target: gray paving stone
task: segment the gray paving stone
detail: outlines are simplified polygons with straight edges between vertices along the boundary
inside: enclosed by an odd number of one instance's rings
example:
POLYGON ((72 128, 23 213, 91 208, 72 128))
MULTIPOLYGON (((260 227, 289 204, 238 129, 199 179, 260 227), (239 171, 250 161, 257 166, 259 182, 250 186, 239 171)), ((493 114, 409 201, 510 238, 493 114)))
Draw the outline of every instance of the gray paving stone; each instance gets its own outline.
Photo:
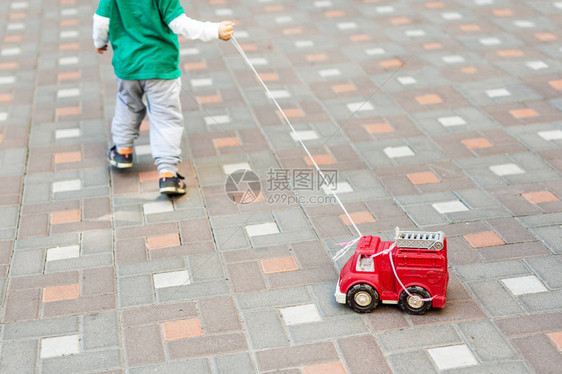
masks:
POLYGON ((7 149, 0 151, 0 176, 13 176, 22 175, 24 171, 25 163, 27 154, 26 149, 22 148, 14 148, 12 149, 7 149))
POLYGON ((18 207, 14 206, 10 206, 12 207, 4 207, 0 208, 0 228, 8 228, 15 227, 17 226, 18 216, 18 207))
POLYGON ((419 327, 406 330, 387 332, 381 333, 377 335, 382 348, 385 353, 389 353, 397 351, 414 350, 424 348, 462 343, 462 341, 452 326, 446 325, 436 326, 419 327))
MULTIPOLYGON (((61 234, 51 235, 47 237, 35 237, 31 238, 19 239, 15 241, 15 250, 17 251, 29 249, 41 249, 53 247, 62 246, 78 245, 80 242, 80 234, 76 233, 70 233, 66 234, 61 234)), ((84 236, 88 235, 90 233, 84 233, 84 236)))
POLYGON ((486 373, 503 374, 525 374, 530 372, 529 368, 522 362, 516 361, 517 362, 512 362, 492 364, 485 364, 462 368, 455 369, 450 371, 451 372, 462 374, 474 374, 486 372, 486 373))
POLYGON ((24 204, 31 204, 48 202, 51 197, 50 186, 47 184, 33 184, 33 182, 25 185, 25 186, 22 198, 24 204))
POLYGON ((136 276, 118 278, 117 282, 118 296, 118 305, 121 307, 126 307, 150 304, 152 304, 154 297, 154 293, 152 283, 151 275, 138 275, 136 276))
POLYGON ((317 364, 338 361, 338 355, 334 345, 330 342, 323 342, 313 344, 292 346, 260 351, 255 354, 260 371, 271 371, 291 367, 307 366, 317 364))
POLYGON ((515 360, 519 357, 512 348, 505 338, 493 323, 489 321, 478 321, 459 324, 459 328, 465 336, 466 340, 471 348, 477 355, 482 362, 494 362, 508 360, 515 360))
POLYGON ((0 364, 3 371, 10 373, 34 373, 37 371, 36 367, 36 363, 39 347, 39 342, 36 340, 16 340, 8 344, 5 341, 2 345, 2 351, 0 357, 0 364))
POLYGON ((82 233, 81 248, 82 253, 86 255, 101 253, 111 253, 113 244, 113 239, 111 230, 98 230, 96 231, 87 231, 82 233))
POLYGON ((218 373, 224 374, 228 374, 249 373, 256 372, 256 368, 249 353, 237 353, 235 354, 226 355, 220 356, 215 356, 214 360, 218 373))
POLYGON ((188 360, 185 360, 169 362, 153 365, 132 368, 128 371, 132 374, 147 374, 160 373, 164 374, 171 373, 192 373, 211 374, 212 372, 209 363, 207 359, 192 359, 188 360))
POLYGON ((290 337, 292 342, 297 344, 301 344, 355 335, 364 334, 369 331, 361 316, 357 314, 352 314, 349 310, 347 315, 312 323, 301 324, 288 327, 290 337))
POLYGON ((75 373, 78 367, 80 370, 97 371, 113 369, 119 369, 121 366, 121 353, 118 349, 93 352, 83 352, 76 355, 71 355, 58 358, 43 359, 41 367, 43 373, 75 373))
POLYGON ((16 228, 14 227, 15 228, 5 229, 0 229, 0 240, 14 240, 16 236, 16 228))
POLYGON ((105 312, 96 314, 84 316, 84 324, 83 328, 84 334, 84 346, 85 350, 106 349, 112 347, 117 347, 119 344, 119 324, 117 312, 105 312))
POLYGON ((277 210, 273 212, 276 221, 280 227, 281 231, 300 231, 305 228, 309 228, 309 224, 304 214, 300 208, 277 210))
POLYGON ((243 227, 222 227, 220 228, 213 228, 213 234, 215 238, 215 242, 219 251, 233 250, 238 249, 249 248, 250 246, 249 242, 245 235, 243 227))
POLYGON ((103 253, 105 254, 94 255, 82 257, 71 259, 67 259, 60 261, 49 261, 45 263, 45 273, 49 273, 65 271, 85 269, 90 268, 94 268, 113 264, 113 258, 111 253, 103 253))
POLYGON ((316 240, 317 237, 312 230, 300 230, 302 231, 282 232, 277 234, 273 234, 261 236, 252 237, 250 241, 253 245, 253 247, 263 247, 269 245, 278 245, 289 244, 294 242, 298 242, 316 240))
POLYGON ((509 293, 497 280, 488 280, 490 281, 485 281, 469 283, 468 286, 476 296, 477 299, 482 303, 487 314, 496 317, 501 316, 520 315, 523 311, 521 307, 509 293))
POLYGON ((401 353, 388 356, 388 360, 395 373, 405 374, 409 373, 414 374, 425 373, 437 373, 439 372, 434 366, 428 354, 424 351, 412 351, 414 352, 401 353))
POLYGON ((249 311, 243 314, 250 340, 251 347, 256 350, 280 347, 289 345, 289 339, 288 337, 277 310, 263 310, 259 311, 249 311))
POLYGON ((210 255, 207 254, 203 255, 190 256, 189 260, 191 272, 192 277, 194 281, 202 281, 216 279, 220 278, 224 279, 225 277, 222 264, 220 258, 218 254, 212 254, 210 255))
POLYGON ((56 335, 70 335, 80 332, 79 318, 74 316, 68 317, 56 318, 34 321, 24 321, 6 324, 3 330, 3 337, 5 340, 9 340, 46 337, 56 335))
POLYGON ((186 269, 186 264, 183 258, 170 258, 168 259, 162 259, 149 262, 135 264, 131 264, 121 265, 117 267, 117 273, 118 277, 123 277, 142 274, 155 273, 166 272, 186 269))
POLYGON ((505 278, 529 274, 530 270, 526 267, 522 261, 516 260, 512 260, 508 261, 504 261, 480 264, 475 264, 456 267, 455 272, 463 279, 468 282, 489 279, 505 278))
POLYGON ((522 223, 528 227, 533 227, 550 226, 558 224, 562 221, 562 212, 555 212, 557 213, 552 213, 536 215, 532 215, 518 218, 522 223))
POLYGON ((314 296, 316 303, 320 310, 322 314, 328 318, 330 317, 346 315, 349 314, 349 309, 344 305, 338 304, 335 300, 334 294, 336 287, 336 283, 332 282, 327 283, 311 285, 310 287, 314 296))
POLYGON ((196 299, 204 297, 210 297, 222 295, 228 295, 229 291, 230 291, 227 280, 216 280, 187 284, 183 286, 164 288, 157 290, 157 300, 162 303, 172 301, 176 301, 196 299))
POLYGON ((533 313, 557 311, 562 309, 562 289, 559 289, 551 291, 543 292, 531 294, 521 295, 521 301, 530 312, 533 313))
POLYGON ((538 276, 545 285, 551 289, 562 288, 562 262, 558 257, 552 256, 547 256, 545 257, 535 257, 526 259, 525 261, 538 276))
POLYGON ((39 249, 33 249, 35 250, 30 250, 18 252, 15 252, 12 259, 12 264, 10 272, 11 276, 20 276, 41 274, 43 273, 44 259, 44 251, 39 249))
POLYGON ((289 288, 273 290, 269 290, 261 292, 241 294, 237 296, 238 301, 241 309, 254 309, 273 308, 297 305, 313 300, 305 287, 292 287, 294 288, 289 288))
POLYGON ((545 244, 549 249, 549 250, 555 254, 562 254, 562 244, 560 240, 562 233, 562 228, 561 224, 556 226, 548 226, 536 227, 531 229, 545 244))

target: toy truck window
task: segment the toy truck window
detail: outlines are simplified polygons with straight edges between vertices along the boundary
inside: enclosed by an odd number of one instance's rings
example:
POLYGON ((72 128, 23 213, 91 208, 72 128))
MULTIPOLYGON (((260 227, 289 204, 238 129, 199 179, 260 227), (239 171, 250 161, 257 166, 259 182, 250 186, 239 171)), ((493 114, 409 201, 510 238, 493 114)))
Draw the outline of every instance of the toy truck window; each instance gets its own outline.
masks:
POLYGON ((361 272, 373 272, 375 271, 374 266, 374 260, 373 258, 369 256, 359 255, 357 259, 356 270, 356 271, 361 272))

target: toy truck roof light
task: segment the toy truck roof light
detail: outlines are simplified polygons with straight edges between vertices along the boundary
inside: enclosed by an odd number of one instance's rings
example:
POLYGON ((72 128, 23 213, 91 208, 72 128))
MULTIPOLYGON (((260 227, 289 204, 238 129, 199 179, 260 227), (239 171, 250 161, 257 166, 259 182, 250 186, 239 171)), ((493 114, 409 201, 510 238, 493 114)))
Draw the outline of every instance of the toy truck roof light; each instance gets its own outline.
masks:
POLYGON ((443 247, 443 243, 445 236, 443 232, 428 232, 402 231, 398 231, 396 237, 396 246, 402 248, 420 248, 437 250, 441 250, 443 247))

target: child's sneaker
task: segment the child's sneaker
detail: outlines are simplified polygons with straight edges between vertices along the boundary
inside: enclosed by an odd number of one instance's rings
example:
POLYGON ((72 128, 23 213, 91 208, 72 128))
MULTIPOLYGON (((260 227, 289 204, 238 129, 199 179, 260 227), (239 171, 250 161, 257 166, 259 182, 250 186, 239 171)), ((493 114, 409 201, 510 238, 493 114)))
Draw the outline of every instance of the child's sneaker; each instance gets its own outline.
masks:
POLYGON ((160 192, 167 195, 184 194, 186 193, 186 185, 184 181, 184 177, 178 173, 175 175, 171 172, 159 173, 159 184, 160 192))
POLYGON ((133 152, 132 148, 125 148, 118 150, 114 145, 110 150, 108 156, 108 160, 111 165, 117 168, 129 168, 133 167, 133 152))

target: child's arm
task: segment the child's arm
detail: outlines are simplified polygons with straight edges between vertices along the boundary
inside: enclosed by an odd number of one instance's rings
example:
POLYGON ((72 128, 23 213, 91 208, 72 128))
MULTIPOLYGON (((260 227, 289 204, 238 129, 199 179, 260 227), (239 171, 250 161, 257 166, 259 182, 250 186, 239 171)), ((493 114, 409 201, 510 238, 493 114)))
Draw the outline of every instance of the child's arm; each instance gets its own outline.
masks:
POLYGON ((94 14, 93 19, 93 36, 94 44, 99 54, 103 54, 103 52, 107 50, 107 44, 109 40, 109 18, 101 16, 97 14, 94 14))
POLYGON ((175 34, 182 35, 189 39, 196 39, 204 41, 210 41, 219 38, 226 41, 232 37, 233 29, 233 23, 229 21, 224 21, 220 23, 203 22, 192 19, 183 14, 181 14, 170 22, 168 25, 175 34))

